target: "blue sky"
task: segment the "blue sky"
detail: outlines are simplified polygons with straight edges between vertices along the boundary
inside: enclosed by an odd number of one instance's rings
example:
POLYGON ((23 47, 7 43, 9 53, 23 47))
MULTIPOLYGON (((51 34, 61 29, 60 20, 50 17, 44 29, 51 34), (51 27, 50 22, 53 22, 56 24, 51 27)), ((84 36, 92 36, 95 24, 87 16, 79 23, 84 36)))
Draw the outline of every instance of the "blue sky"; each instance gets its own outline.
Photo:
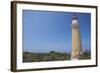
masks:
MULTIPOLYGON (((43 11, 27 10, 23 10, 23 51, 34 52, 47 52, 51 51, 64 52, 69 52, 71 51, 72 43, 72 34, 71 27, 72 17, 75 12, 64 12, 48 11, 43 11)), ((80 29, 82 44, 82 48, 85 50, 90 50, 91 46, 90 44, 91 40, 90 35, 91 37, 91 22, 90 24, 91 14, 89 13, 76 13, 77 16, 80 24, 80 29)))

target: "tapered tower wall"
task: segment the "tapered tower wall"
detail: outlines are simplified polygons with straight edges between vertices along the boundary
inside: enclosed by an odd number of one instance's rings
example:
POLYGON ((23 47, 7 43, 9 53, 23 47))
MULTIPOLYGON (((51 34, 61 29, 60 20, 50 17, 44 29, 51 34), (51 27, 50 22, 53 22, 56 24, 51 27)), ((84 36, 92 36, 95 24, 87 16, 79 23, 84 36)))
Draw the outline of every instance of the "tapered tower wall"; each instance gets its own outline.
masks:
POLYGON ((79 24, 78 19, 75 19, 75 17, 72 21, 72 46, 71 59, 75 59, 73 58, 79 59, 80 55, 81 57, 82 51, 82 47, 81 38, 79 24))

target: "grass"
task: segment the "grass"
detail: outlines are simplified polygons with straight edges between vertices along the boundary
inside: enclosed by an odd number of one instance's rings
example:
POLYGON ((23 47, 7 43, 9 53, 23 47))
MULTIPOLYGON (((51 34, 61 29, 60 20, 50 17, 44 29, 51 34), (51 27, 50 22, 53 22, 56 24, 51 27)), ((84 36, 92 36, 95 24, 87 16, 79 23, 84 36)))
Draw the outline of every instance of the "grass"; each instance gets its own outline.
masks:
POLYGON ((48 52, 50 53, 33 53, 27 52, 23 52, 23 62, 34 62, 47 61, 57 61, 66 60, 70 60, 70 55, 65 53, 61 53, 53 51, 48 52))

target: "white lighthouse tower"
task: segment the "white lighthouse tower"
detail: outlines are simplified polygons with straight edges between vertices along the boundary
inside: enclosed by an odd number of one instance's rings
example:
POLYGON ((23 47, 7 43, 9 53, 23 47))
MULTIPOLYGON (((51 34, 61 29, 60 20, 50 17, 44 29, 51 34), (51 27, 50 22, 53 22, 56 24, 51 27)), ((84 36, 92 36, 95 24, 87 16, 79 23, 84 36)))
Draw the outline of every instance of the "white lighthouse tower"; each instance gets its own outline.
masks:
POLYGON ((81 40, 80 29, 78 19, 78 18, 74 13, 72 20, 72 46, 71 57, 72 61, 74 59, 78 60, 80 57, 82 53, 82 47, 81 40))

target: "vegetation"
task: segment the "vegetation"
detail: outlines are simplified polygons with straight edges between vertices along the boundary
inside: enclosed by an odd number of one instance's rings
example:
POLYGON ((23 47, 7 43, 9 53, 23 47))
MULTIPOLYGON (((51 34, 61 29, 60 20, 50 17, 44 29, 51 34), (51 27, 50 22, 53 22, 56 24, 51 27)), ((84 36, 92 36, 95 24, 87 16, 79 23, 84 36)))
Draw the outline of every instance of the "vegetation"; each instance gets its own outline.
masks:
MULTIPOLYGON (((71 58, 70 54, 66 53, 57 52, 53 51, 48 52, 50 53, 35 53, 31 52, 33 53, 29 52, 23 52, 23 62, 35 62, 48 61, 57 61, 70 60, 70 56, 71 58)), ((84 52, 82 56, 81 55, 80 60, 89 59, 91 59, 91 53, 86 51, 87 52, 84 52)))
POLYGON ((66 60, 70 60, 70 55, 65 53, 61 53, 53 51, 52 51, 48 53, 33 53, 27 52, 23 52, 23 62, 34 62, 47 61, 57 61, 66 60))
POLYGON ((91 59, 91 53, 89 51, 85 51, 81 57, 80 56, 80 60, 89 59, 91 59))

